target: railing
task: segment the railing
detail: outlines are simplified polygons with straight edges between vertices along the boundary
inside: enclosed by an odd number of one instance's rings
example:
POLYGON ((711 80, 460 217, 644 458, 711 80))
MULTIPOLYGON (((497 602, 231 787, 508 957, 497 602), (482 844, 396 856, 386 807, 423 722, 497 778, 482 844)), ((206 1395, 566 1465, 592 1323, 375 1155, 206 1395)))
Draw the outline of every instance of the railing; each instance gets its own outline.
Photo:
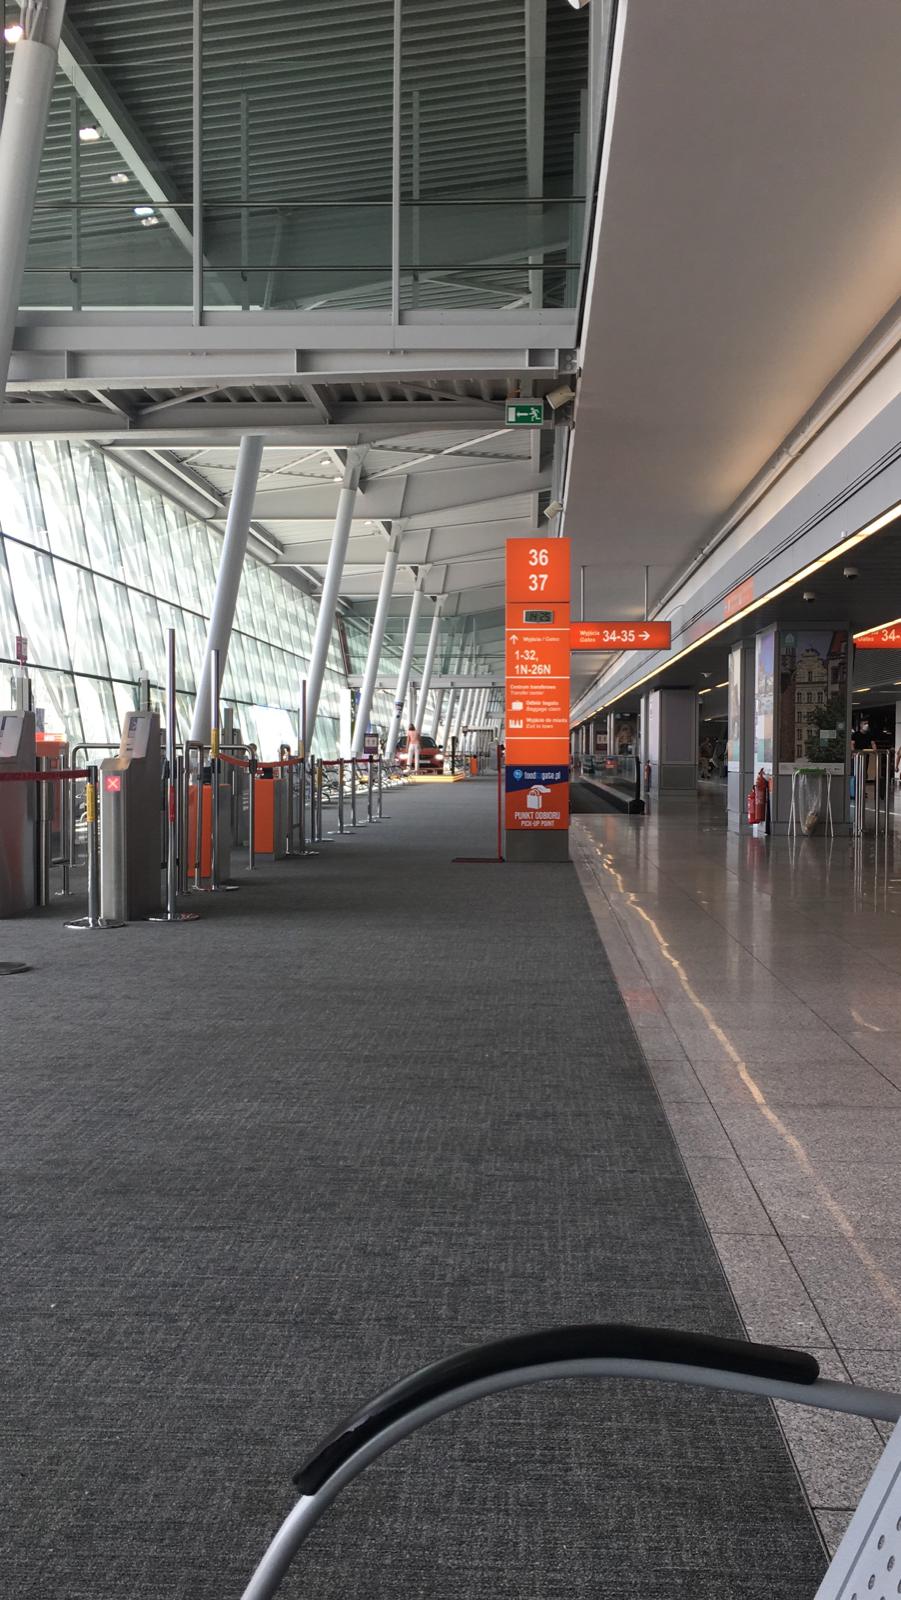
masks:
POLYGON ((895 1422, 901 1417, 901 1395, 822 1378, 815 1358, 805 1352, 727 1338, 662 1329, 602 1324, 551 1329, 509 1338, 464 1351, 413 1374, 369 1402, 324 1439, 293 1478, 302 1496, 279 1529, 245 1590, 242 1600, 271 1600, 309 1533, 343 1489, 393 1446, 448 1413, 500 1392, 560 1379, 640 1379, 777 1399, 815 1408, 895 1422))

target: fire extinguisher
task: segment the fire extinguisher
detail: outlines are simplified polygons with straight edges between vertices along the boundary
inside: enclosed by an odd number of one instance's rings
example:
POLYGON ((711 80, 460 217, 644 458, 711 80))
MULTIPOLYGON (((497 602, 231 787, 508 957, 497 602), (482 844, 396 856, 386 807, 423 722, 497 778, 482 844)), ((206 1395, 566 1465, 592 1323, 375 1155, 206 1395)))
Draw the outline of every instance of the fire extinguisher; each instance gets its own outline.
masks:
POLYGON ((768 783, 762 768, 758 773, 754 786, 755 808, 754 820, 756 824, 765 822, 768 796, 768 783))
POLYGON ((646 794, 650 792, 651 788, 652 770, 650 761, 647 761, 644 767, 644 781, 646 794))
POLYGON ((756 788, 752 787, 747 796, 747 819, 749 826, 754 826, 756 821, 756 788))

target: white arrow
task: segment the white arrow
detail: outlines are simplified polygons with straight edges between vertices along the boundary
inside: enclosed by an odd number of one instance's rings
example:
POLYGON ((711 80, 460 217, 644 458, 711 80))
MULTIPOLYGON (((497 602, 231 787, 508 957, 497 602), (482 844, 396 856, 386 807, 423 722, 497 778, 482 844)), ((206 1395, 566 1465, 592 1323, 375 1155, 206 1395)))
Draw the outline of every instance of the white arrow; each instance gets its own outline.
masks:
POLYGON ((648 632, 645 631, 640 634, 640 636, 643 640, 647 640, 650 637, 648 632))
POLYGON ((510 636, 511 642, 515 643, 518 642, 518 637, 520 637, 513 632, 510 636))

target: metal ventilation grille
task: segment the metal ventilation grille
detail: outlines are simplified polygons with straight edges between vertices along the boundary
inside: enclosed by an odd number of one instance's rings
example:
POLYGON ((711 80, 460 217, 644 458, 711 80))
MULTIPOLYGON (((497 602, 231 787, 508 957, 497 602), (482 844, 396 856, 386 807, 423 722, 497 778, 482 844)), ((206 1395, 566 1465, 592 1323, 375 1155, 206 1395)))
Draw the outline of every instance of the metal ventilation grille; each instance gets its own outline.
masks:
MULTIPOLYGON (((391 200, 393 0, 330 0, 326 7, 292 0, 206 0, 204 11, 203 171, 205 204, 210 210, 249 205, 377 207, 391 200)), ((421 200, 526 196, 528 123, 525 0, 404 0, 402 50, 402 189, 408 199, 416 182, 421 200)), ((191 0, 69 0, 68 18, 105 83, 146 145, 161 181, 186 207, 192 196, 191 0)), ((82 239, 132 232, 136 254, 152 251, 156 264, 184 265, 184 251, 163 228, 142 235, 129 203, 145 197, 133 180, 129 189, 110 183, 124 161, 108 140, 72 151, 84 112, 66 78, 58 75, 43 159, 33 243, 70 240, 74 231, 71 204, 80 202, 82 239)), ((587 73, 587 20, 561 4, 548 6, 544 144, 544 192, 570 193, 580 100, 587 73)), ((446 304, 447 290, 426 286, 420 303, 446 304)), ((383 223, 376 209, 367 223, 380 240, 383 223)))

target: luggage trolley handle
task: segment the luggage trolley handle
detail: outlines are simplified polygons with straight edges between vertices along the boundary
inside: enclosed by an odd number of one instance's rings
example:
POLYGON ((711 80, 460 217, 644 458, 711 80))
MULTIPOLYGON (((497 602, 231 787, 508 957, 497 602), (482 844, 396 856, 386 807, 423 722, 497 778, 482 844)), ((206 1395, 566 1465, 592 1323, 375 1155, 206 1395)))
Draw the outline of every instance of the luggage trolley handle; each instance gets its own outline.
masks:
POLYGON ((341 1490, 391 1447, 448 1412, 501 1391, 561 1378, 640 1378, 743 1393, 891 1421, 901 1418, 901 1395, 819 1378, 819 1364, 807 1353, 735 1339, 626 1325, 601 1324, 558 1328, 520 1335, 476 1347, 434 1364, 409 1377, 365 1405, 324 1440, 293 1477, 302 1495, 276 1534, 244 1592, 241 1600, 271 1600, 308 1534, 341 1490))

